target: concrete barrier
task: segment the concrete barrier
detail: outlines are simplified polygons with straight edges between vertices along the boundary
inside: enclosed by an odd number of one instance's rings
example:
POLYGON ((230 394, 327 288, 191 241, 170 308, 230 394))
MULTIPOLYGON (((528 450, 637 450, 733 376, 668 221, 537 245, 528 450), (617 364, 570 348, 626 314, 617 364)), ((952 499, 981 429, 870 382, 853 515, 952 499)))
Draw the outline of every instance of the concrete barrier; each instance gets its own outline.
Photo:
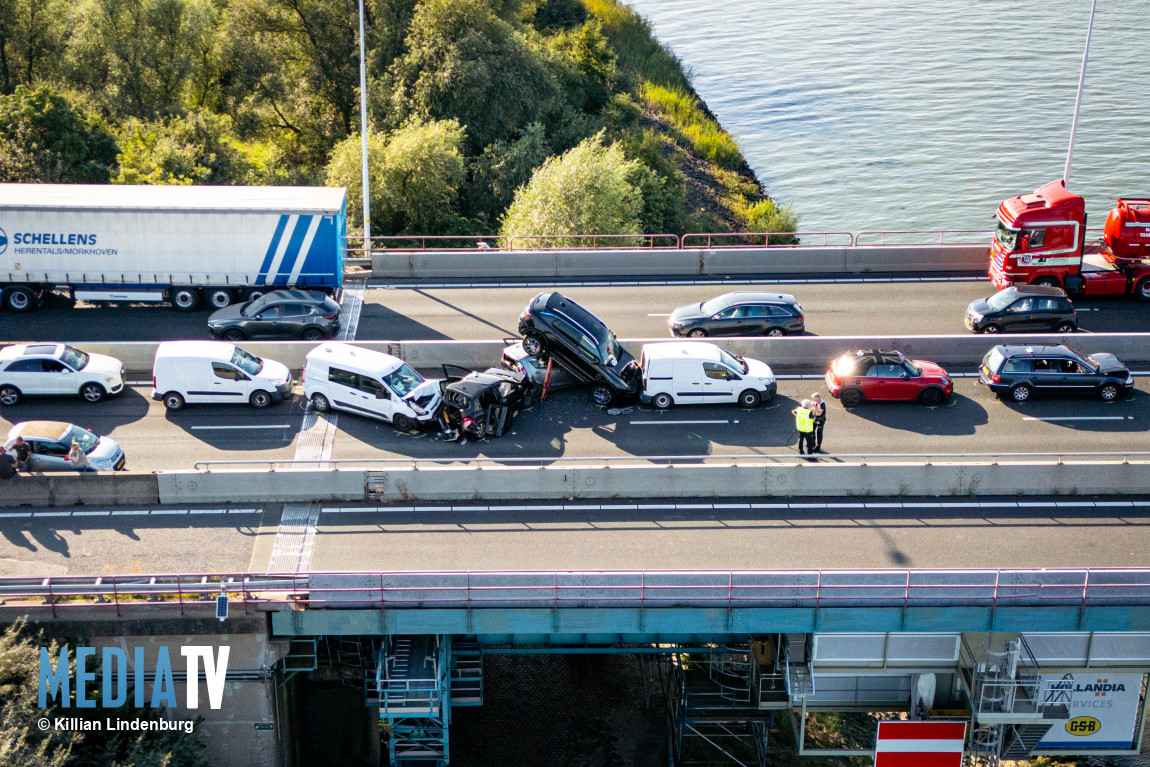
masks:
POLYGON ((19 475, 0 484, 0 507, 37 506, 103 505, 144 505, 160 503, 156 474, 148 473, 117 472, 113 473, 75 473, 19 475))
POLYGON ((372 255, 372 279, 553 278, 666 275, 671 276, 710 276, 715 275, 909 273, 969 271, 985 272, 989 263, 989 239, 985 245, 889 245, 846 247, 778 247, 766 248, 573 250, 503 251, 495 250, 388 252, 378 252, 372 255))
POLYGON ((160 502, 165 504, 208 503, 260 503, 364 500, 365 494, 365 472, 361 470, 292 470, 288 471, 226 472, 161 472, 155 475, 160 502))
MULTIPOLYGON (((969 334, 937 336, 811 336, 768 338, 733 338, 713 339, 733 353, 762 360, 778 368, 825 370, 827 362, 845 351, 868 348, 899 349, 911 357, 930 360, 943 365, 960 365, 972 369, 993 346, 1000 343, 1023 344, 1066 344, 1082 353, 1109 352, 1128 364, 1150 364, 1150 333, 1075 333, 990 336, 969 334)), ((501 340, 479 341, 430 340, 426 341, 355 341, 355 345, 391 354, 428 373, 438 375, 441 364, 451 364, 471 368, 484 368, 498 365, 504 344, 501 340)), ((150 377, 157 342, 97 343, 76 343, 83 351, 110 355, 123 361, 127 370, 150 377)), ((253 354, 277 360, 297 371, 302 369, 306 355, 318 344, 313 342, 285 341, 281 342, 245 342, 240 345, 253 354)), ((670 341, 669 336, 651 339, 624 339, 620 343, 637 358, 644 344, 670 341)))

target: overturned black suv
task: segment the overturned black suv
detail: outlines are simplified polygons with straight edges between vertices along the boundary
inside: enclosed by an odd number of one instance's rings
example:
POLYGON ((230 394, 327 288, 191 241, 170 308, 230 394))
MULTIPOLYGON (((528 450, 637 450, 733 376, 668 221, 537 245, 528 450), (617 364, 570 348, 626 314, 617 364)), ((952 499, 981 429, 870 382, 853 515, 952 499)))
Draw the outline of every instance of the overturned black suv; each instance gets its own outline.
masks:
POLYGON ((465 368, 444 364, 445 383, 443 395, 443 406, 439 415, 440 426, 445 436, 451 441, 468 436, 478 439, 503 436, 510 430, 514 417, 523 409, 533 404, 536 398, 534 385, 523 373, 497 368, 490 368, 482 372, 468 372, 465 368), (462 378, 453 370, 464 373, 462 378))
POLYGON ((591 385, 593 399, 599 406, 607 406, 615 402, 636 397, 641 383, 639 367, 633 356, 619 345, 615 336, 601 320, 578 304, 557 292, 539 294, 530 301, 520 318, 518 328, 522 339, 522 347, 528 356, 551 359, 580 381, 591 385))

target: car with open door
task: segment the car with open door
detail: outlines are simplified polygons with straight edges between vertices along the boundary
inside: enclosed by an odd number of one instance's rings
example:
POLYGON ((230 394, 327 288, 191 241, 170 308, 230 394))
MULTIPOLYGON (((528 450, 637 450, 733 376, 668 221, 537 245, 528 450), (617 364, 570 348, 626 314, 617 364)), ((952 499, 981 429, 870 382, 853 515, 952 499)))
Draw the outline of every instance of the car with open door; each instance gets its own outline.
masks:
POLYGON ((535 386, 523 373, 499 368, 490 368, 482 372, 472 372, 454 365, 444 365, 443 406, 439 415, 439 420, 443 433, 450 441, 466 437, 477 439, 502 436, 508 432, 516 415, 536 401, 537 393, 535 386))

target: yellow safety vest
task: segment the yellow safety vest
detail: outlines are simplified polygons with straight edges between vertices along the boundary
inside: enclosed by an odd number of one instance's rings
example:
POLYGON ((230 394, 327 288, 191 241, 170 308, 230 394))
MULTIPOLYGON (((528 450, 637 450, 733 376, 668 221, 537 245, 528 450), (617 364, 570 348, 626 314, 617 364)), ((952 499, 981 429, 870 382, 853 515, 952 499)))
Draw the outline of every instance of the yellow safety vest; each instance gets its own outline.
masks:
POLYGON ((813 412, 810 409, 798 407, 795 414, 796 420, 796 427, 797 431, 805 433, 813 432, 814 426, 813 412))

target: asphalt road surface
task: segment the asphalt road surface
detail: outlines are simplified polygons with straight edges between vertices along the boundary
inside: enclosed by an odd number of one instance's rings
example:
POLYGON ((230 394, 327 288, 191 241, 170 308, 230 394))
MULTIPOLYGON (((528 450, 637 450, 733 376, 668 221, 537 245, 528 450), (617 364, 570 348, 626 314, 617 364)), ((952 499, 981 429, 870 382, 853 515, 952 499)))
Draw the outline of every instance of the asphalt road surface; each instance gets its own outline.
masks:
MULTIPOLYGON (((676 307, 709 299, 737 289, 780 291, 795 295, 805 310, 807 333, 821 336, 864 335, 939 335, 967 333, 962 321, 969 302, 996 292, 986 279, 973 281, 821 283, 799 284, 764 283, 749 285, 585 286, 560 289, 597 314, 621 338, 669 337, 665 317, 676 307)), ((540 288, 492 287, 466 289, 368 288, 356 337, 365 340, 487 340, 516 336, 518 315, 540 288)), ((185 313, 160 305, 100 306, 79 302, 74 305, 54 296, 44 308, 27 314, 0 313, 0 342, 61 340, 71 342, 96 341, 150 341, 208 338, 206 309, 185 313)), ((1125 297, 1076 299, 1081 329, 1091 332, 1150 332, 1150 307, 1125 297)))
MULTIPOLYGON (((310 570, 417 570, 740 569, 1150 567, 1150 500, 1142 498, 849 498, 684 500, 675 504, 629 500, 606 504, 589 503, 500 505, 444 504, 417 507, 326 505, 319 515, 310 570)), ((280 518, 279 505, 264 507, 86 507, 0 511, 0 577, 183 572, 263 572, 267 568, 280 518)))
MULTIPOLYGON (((346 413, 340 413, 329 458, 340 460, 388 458, 544 458, 620 456, 709 456, 794 453, 792 409, 813 391, 826 392, 821 380, 782 380, 778 397, 751 411, 732 405, 678 406, 664 412, 637 405, 615 415, 594 405, 585 389, 562 390, 520 415, 504 438, 450 443, 433 431, 399 433, 387 423, 346 413)), ((833 453, 982 453, 1074 451, 1150 451, 1150 378, 1139 378, 1135 391, 1125 400, 1108 404, 1091 398, 1039 398, 1023 405, 1000 401, 971 378, 957 378, 955 396, 941 407, 927 408, 915 403, 868 403, 849 411, 830 398, 824 448, 833 453)), ((0 434, 17 421, 46 419, 74 422, 119 441, 126 451, 128 468, 135 471, 190 470, 197 461, 269 460, 284 461, 293 459, 305 411, 302 395, 263 410, 241 405, 192 405, 173 413, 150 399, 150 387, 136 385, 121 395, 92 405, 77 398, 27 398, 14 407, 0 409, 0 434)))

